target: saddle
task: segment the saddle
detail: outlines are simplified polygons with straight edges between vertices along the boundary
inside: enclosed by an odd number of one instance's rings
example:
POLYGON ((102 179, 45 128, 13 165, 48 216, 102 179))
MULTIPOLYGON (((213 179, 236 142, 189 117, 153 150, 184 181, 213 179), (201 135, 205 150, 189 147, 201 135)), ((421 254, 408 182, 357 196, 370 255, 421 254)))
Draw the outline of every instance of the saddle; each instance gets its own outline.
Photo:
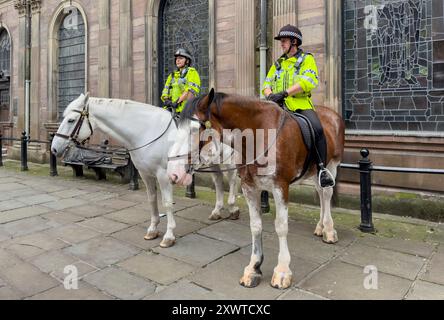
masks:
POLYGON ((300 175, 294 179, 291 183, 293 183, 302 178, 307 172, 312 162, 316 159, 315 155, 314 150, 316 136, 313 128, 311 123, 308 118, 301 114, 287 111, 293 120, 294 120, 298 123, 303 139, 304 144, 307 149, 307 156, 304 163, 303 169, 300 175))

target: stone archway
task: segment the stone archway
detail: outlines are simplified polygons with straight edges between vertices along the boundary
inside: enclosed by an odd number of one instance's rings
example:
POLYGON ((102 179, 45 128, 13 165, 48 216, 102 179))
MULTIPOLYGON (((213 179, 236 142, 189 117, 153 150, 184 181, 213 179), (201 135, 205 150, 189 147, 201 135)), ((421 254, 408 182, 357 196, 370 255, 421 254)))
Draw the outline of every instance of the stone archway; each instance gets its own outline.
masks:
MULTIPOLYGON (((59 61, 61 52, 60 41, 64 41, 60 37, 61 31, 60 33, 61 27, 64 22, 68 25, 72 24, 74 26, 76 23, 75 21, 70 21, 66 22, 65 18, 71 14, 70 9, 75 8, 79 14, 77 23, 82 20, 83 24, 82 28, 84 33, 84 39, 83 43, 84 49, 83 54, 85 58, 81 60, 84 64, 84 71, 83 88, 82 92, 87 92, 88 84, 88 26, 86 14, 81 5, 75 2, 66 1, 60 4, 56 9, 53 15, 49 28, 48 53, 49 53, 48 62, 48 108, 49 113, 48 120, 54 123, 58 122, 60 113, 59 109, 63 108, 59 101, 59 96, 61 92, 59 91, 60 75, 63 70, 61 70, 59 61)), ((79 43, 80 44, 73 44, 79 47, 83 45, 79 43)), ((70 45, 68 40, 68 46, 70 45)), ((69 96, 69 94, 63 96, 69 96)), ((78 72, 78 70, 73 72, 78 72)))
MULTIPOLYGON (((157 104, 159 100, 159 86, 162 86, 159 79, 159 16, 161 8, 163 4, 163 0, 147 0, 146 7, 145 20, 146 46, 145 44, 146 58, 146 68, 145 72, 146 76, 146 97, 148 103, 157 104)), ((215 80, 214 70, 215 62, 215 7, 214 0, 208 0, 208 38, 208 87, 216 87, 215 80)))

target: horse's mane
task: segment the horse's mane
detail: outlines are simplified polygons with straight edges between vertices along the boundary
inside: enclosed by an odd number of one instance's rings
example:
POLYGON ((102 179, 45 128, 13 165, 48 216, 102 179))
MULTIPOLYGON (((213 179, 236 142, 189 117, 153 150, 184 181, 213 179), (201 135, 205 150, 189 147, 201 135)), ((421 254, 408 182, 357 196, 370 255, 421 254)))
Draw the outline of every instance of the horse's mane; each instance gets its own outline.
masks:
MULTIPOLYGON (((258 102, 258 99, 253 97, 247 97, 239 95, 229 95, 221 92, 217 92, 214 97, 213 102, 216 106, 218 114, 220 113, 223 103, 230 99, 232 100, 236 100, 238 106, 245 106, 252 102, 258 102)), ((202 101, 208 95, 202 95, 192 99, 187 102, 185 107, 181 114, 180 118, 179 123, 181 123, 192 118, 195 114, 199 105, 202 101)))

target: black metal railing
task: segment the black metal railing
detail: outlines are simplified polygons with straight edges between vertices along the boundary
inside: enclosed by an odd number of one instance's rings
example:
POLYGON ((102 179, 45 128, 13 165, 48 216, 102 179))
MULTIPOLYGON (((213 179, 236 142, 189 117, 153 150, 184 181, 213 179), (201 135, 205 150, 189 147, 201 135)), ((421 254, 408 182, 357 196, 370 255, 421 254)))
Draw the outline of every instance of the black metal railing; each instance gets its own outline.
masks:
POLYGON ((363 232, 370 233, 375 232, 372 216, 372 188, 371 175, 372 171, 385 172, 405 173, 424 174, 444 174, 444 170, 440 169, 416 168, 397 167, 375 166, 372 163, 369 158, 370 153, 368 149, 363 148, 360 152, 362 159, 358 161, 358 164, 349 164, 341 163, 340 168, 346 169, 359 170, 360 174, 360 198, 361 222, 359 229, 363 232))

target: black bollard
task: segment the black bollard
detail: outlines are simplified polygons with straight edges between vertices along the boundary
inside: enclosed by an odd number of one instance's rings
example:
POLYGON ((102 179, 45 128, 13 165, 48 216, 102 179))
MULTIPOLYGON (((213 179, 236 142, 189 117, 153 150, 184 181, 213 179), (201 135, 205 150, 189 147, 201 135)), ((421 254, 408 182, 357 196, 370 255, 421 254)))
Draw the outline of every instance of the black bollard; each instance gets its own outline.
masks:
POLYGON ((3 146, 2 133, 0 133, 0 167, 4 166, 3 165, 3 146))
POLYGON ((269 199, 269 195, 267 191, 262 191, 261 196, 261 212, 262 214, 269 213, 270 211, 269 199))
POLYGON ((28 171, 27 156, 27 149, 28 139, 27 135, 25 131, 22 132, 21 141, 21 171, 28 171))
MULTIPOLYGON (((58 176, 57 167, 57 160, 55 155, 50 151, 50 175, 51 177, 58 176)), ((50 148, 51 150, 52 143, 55 135, 56 134, 52 133, 50 135, 50 148)))
POLYGON ((359 229, 363 232, 367 233, 371 233, 376 232, 372 220, 372 211, 371 178, 372 163, 368 157, 370 153, 368 149, 362 149, 360 153, 363 159, 359 160, 360 176, 360 181, 361 203, 361 223, 359 229))
POLYGON ((138 178, 139 174, 137 169, 134 165, 130 157, 129 161, 130 165, 130 180, 129 189, 133 191, 138 190, 139 190, 139 183, 138 178))
POLYGON ((195 199, 196 198, 195 187, 195 177, 193 174, 192 181, 191 185, 187 186, 186 191, 186 197, 191 199, 195 199))

